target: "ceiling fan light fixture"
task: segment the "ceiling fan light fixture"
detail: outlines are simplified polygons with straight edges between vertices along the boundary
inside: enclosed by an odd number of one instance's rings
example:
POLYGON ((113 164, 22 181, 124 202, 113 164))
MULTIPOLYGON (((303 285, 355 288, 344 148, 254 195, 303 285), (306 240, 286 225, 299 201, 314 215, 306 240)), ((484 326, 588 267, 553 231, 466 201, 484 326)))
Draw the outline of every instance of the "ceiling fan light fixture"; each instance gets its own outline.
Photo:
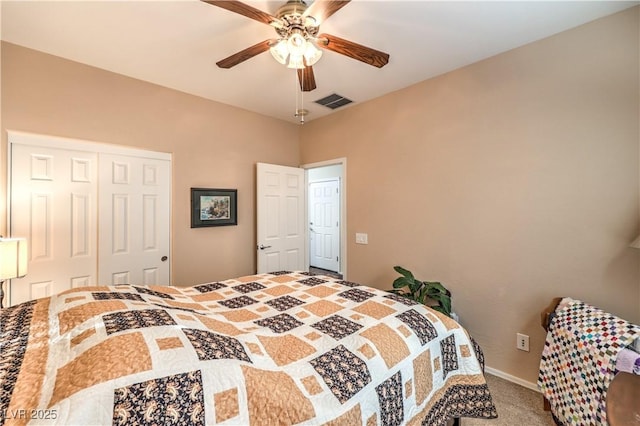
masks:
POLYGON ((313 65, 317 63, 322 56, 325 49, 379 68, 385 66, 389 61, 389 54, 332 35, 320 33, 320 25, 352 0, 306 0, 313 4, 308 7, 304 0, 289 0, 277 10, 275 15, 264 12, 239 0, 228 0, 222 1, 200 0, 204 2, 271 26, 275 30, 277 37, 253 45, 217 62, 218 67, 226 69, 233 67, 269 49, 277 63, 297 70, 296 74, 302 92, 312 92, 316 87, 313 65))
POLYGON ((308 66, 313 66, 320 59, 322 55, 322 51, 317 47, 313 41, 307 39, 304 55, 305 61, 308 66))
POLYGON ((303 35, 298 32, 293 32, 289 37, 287 41, 287 45, 290 55, 303 55, 305 52, 307 43, 303 35))
POLYGON ((287 59, 289 55, 289 51, 287 45, 287 41, 280 38, 275 44, 270 47, 270 52, 272 55, 280 64, 285 65, 287 64, 287 59))
POLYGON ((287 67, 293 69, 303 69, 305 68, 304 61, 304 56, 295 54, 292 53, 289 57, 289 61, 287 67))

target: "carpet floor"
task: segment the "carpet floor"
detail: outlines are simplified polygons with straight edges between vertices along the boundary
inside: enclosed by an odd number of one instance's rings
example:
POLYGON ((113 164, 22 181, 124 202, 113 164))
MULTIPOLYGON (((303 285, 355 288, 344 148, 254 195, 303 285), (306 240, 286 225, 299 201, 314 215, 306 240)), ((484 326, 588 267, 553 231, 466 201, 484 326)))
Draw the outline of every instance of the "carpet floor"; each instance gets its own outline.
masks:
POLYGON ((541 394, 530 389, 489 374, 485 374, 488 385, 495 405, 498 413, 498 418, 489 420, 473 419, 465 418, 461 419, 461 426, 480 426, 484 425, 497 426, 554 426, 555 424, 550 413, 543 410, 543 400, 541 394))
POLYGON ((314 267, 310 267, 309 272, 316 274, 325 275, 339 279, 342 279, 342 275, 337 272, 319 268, 314 267))

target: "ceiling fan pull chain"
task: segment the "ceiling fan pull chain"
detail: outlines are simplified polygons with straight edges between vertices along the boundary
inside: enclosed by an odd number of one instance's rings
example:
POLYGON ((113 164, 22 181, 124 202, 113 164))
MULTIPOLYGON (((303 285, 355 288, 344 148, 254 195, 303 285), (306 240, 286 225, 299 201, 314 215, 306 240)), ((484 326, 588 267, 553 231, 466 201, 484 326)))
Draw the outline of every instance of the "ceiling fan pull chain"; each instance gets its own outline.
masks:
POLYGON ((298 98, 298 94, 297 83, 298 85, 297 78, 297 71, 295 71, 295 77, 294 81, 295 85, 294 84, 295 102, 295 114, 293 115, 297 116, 299 109, 298 98))

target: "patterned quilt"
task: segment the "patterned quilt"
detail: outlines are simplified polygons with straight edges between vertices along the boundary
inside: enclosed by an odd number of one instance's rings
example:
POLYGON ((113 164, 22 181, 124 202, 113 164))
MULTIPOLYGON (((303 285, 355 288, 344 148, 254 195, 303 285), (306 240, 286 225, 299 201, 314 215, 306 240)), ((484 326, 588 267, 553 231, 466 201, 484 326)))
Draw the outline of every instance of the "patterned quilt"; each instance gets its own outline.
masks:
POLYGON ((566 425, 607 425, 605 401, 607 390, 617 371, 616 360, 623 349, 631 344, 640 334, 640 327, 579 300, 564 298, 557 307, 549 328, 541 359, 538 386, 550 403, 552 412, 559 423, 566 425))
POLYGON ((135 286, 91 287, 76 288, 51 297, 0 310, 0 424, 129 425, 137 424, 182 425, 226 424, 241 425, 291 424, 372 425, 424 424, 443 425, 449 417, 472 417, 493 418, 497 416, 478 358, 482 355, 464 329, 451 319, 410 300, 356 283, 311 274, 284 271, 186 287, 135 286))

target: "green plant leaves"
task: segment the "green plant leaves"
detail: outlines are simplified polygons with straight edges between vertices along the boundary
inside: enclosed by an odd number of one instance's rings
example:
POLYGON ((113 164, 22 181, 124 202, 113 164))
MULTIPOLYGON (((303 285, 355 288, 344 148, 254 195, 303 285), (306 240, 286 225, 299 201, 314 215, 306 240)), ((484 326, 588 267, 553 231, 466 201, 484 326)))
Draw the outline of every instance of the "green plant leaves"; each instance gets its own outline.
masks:
POLYGON ((413 282, 413 280, 411 280, 406 277, 399 277, 394 281, 393 286, 393 288, 397 288, 396 289, 410 286, 413 282))
POLYGON ((393 289, 389 291, 394 293, 426 305, 429 300, 437 302, 437 305, 428 305, 429 307, 438 311, 450 317, 452 307, 451 300, 451 293, 439 282, 420 281, 415 278, 412 272, 400 266, 394 266, 394 270, 402 275, 393 281, 393 289))
POLYGON ((432 288, 435 289, 440 292, 445 294, 448 293, 447 289, 439 282, 427 282, 427 285, 432 288))
POLYGON ((424 283, 418 280, 413 280, 413 282, 409 284, 409 286, 410 292, 414 294, 418 292, 423 285, 424 283))
POLYGON ((412 279, 415 279, 413 273, 408 270, 400 266, 394 266, 394 270, 399 273, 405 277, 412 279))
POLYGON ((448 295, 440 300, 440 306, 444 309, 440 312, 442 312, 448 316, 450 316, 452 310, 451 299, 448 295))

